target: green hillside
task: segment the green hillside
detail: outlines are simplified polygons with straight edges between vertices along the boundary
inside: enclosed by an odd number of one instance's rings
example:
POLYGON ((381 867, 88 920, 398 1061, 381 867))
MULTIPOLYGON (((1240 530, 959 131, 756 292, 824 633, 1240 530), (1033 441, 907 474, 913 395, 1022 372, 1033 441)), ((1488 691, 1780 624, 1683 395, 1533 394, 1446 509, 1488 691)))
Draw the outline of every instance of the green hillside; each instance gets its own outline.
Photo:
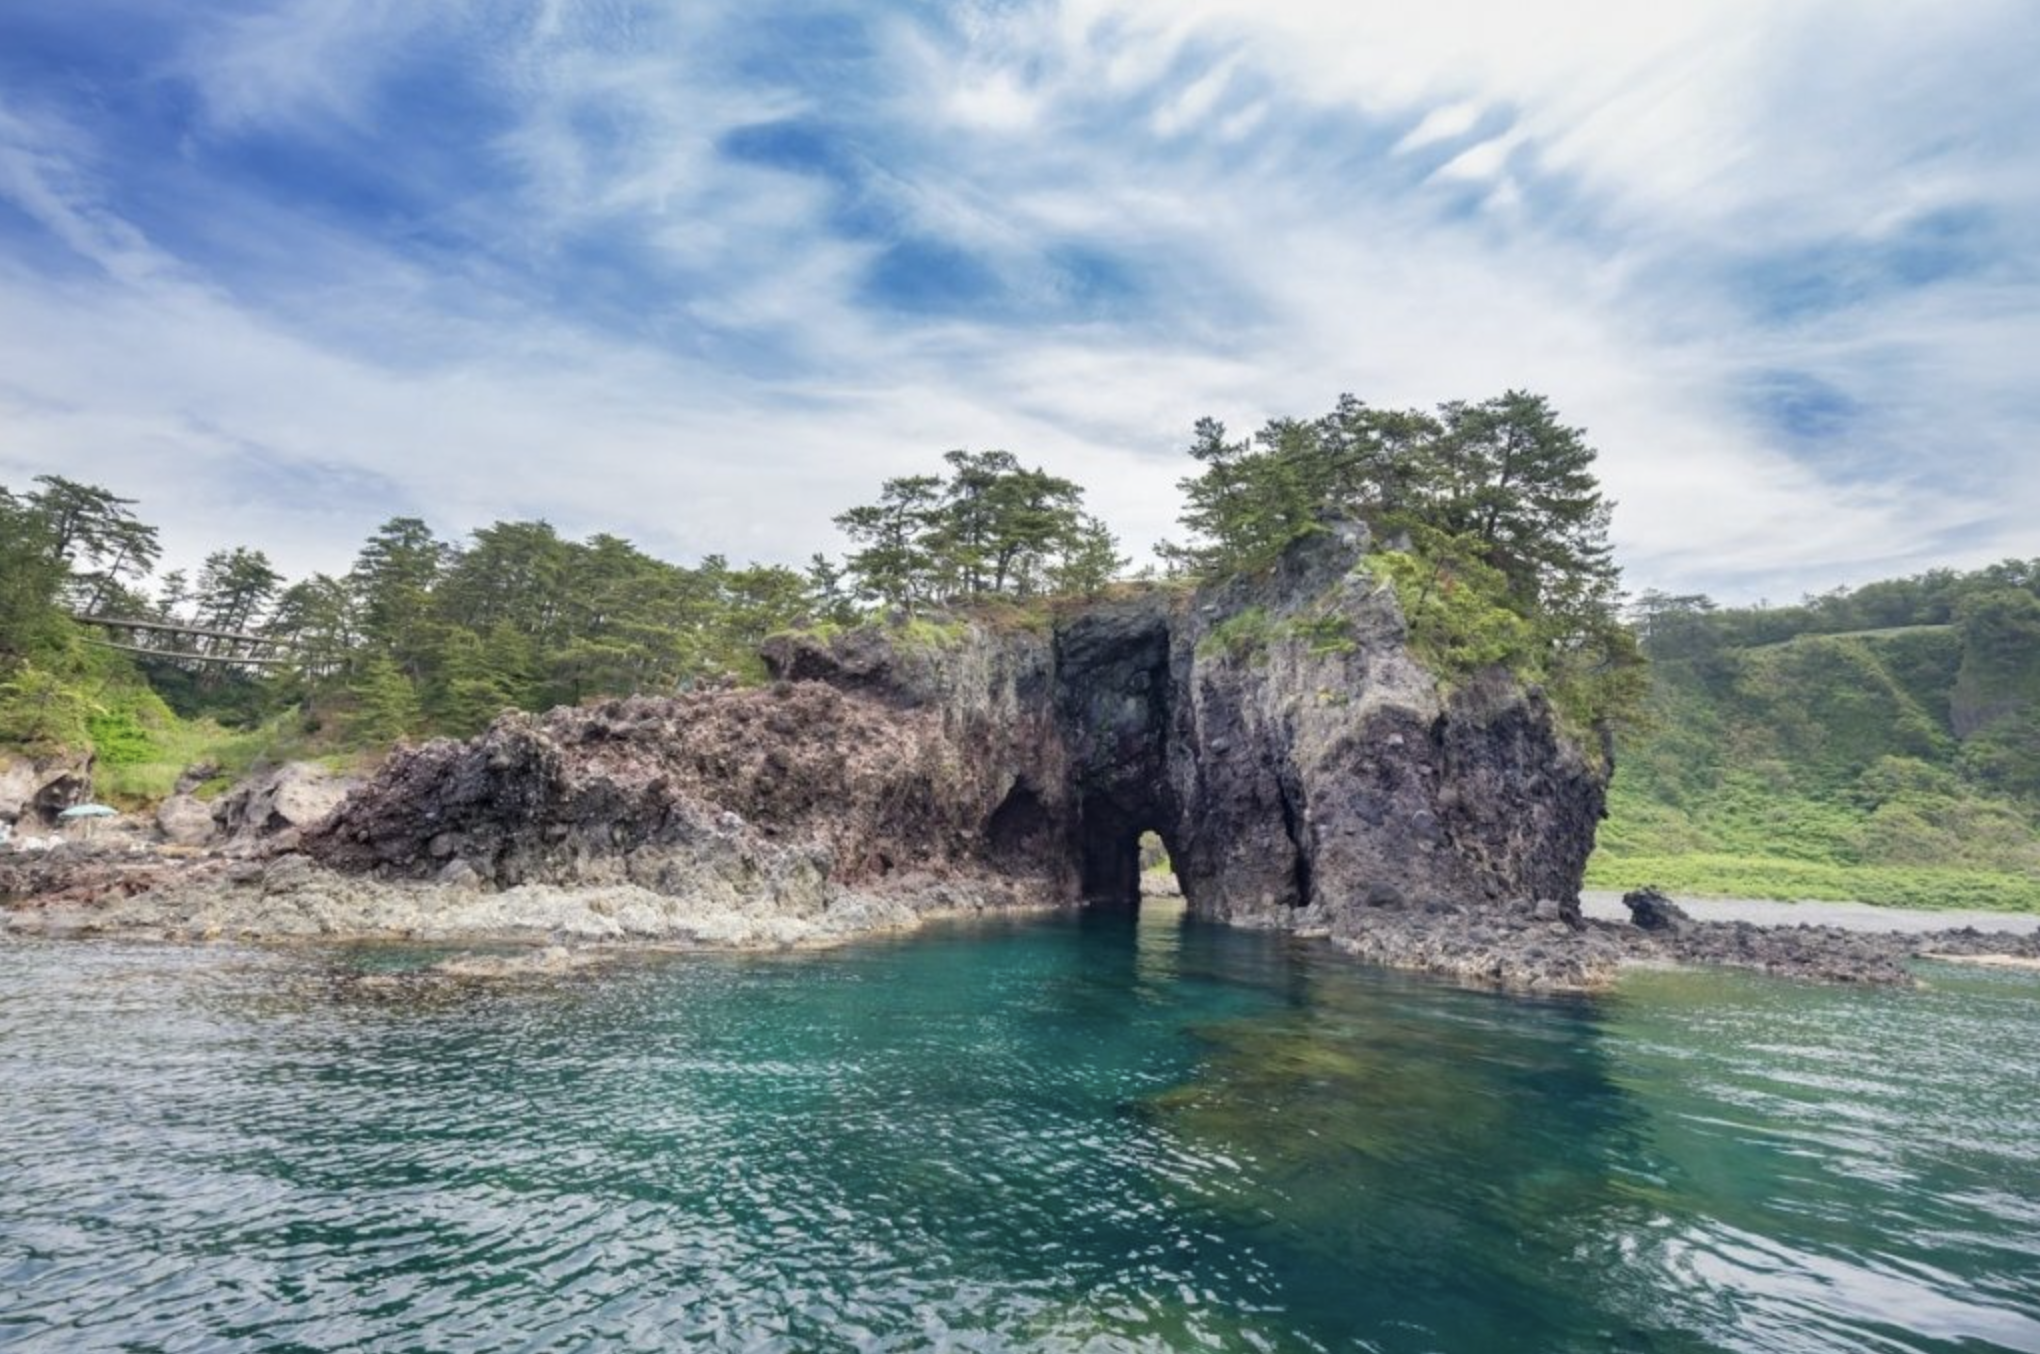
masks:
POLYGON ((1719 609, 1703 598, 1646 594, 1636 618, 1654 670, 1645 726, 1625 742, 1590 885, 1625 888, 1651 882, 1674 890, 1722 895, 1846 899, 1917 906, 2040 909, 2040 562, 2011 562, 1970 574, 1942 571, 1815 598, 1794 607, 1719 609))

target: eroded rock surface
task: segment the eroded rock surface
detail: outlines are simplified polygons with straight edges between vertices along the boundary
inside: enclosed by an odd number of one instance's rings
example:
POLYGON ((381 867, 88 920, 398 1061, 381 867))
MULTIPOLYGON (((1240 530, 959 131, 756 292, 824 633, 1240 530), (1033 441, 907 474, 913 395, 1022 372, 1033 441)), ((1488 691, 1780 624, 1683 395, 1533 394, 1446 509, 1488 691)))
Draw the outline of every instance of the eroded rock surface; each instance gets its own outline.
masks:
POLYGON ((61 810, 85 801, 90 791, 92 760, 89 756, 31 758, 0 753, 0 821, 23 833, 55 824, 61 810))
POLYGON ((291 762, 260 772, 240 782, 209 807, 219 835, 237 841, 282 838, 284 846, 294 844, 298 834, 327 818, 362 783, 356 778, 341 775, 313 762, 291 762))

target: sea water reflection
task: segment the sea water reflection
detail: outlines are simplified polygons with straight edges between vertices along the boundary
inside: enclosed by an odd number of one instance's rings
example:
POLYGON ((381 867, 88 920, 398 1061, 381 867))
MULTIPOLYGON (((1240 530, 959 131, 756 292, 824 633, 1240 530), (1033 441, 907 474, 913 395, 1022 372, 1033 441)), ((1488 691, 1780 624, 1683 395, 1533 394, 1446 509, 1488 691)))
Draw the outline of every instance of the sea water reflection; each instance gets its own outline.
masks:
POLYGON ((51 943, 0 947, 0 1343, 28 1349, 559 1349, 706 1346, 785 1348, 1576 1350, 2040 1349, 2040 1160, 2029 1049, 2040 1034, 2040 984, 2020 975, 1941 973, 1926 993, 1857 992, 1718 975, 1642 974, 1611 999, 1521 1000, 1365 969, 1287 939, 1182 922, 1149 913, 956 928, 824 953, 643 958, 603 971, 491 985, 414 976, 432 956, 377 949, 272 952, 51 943))

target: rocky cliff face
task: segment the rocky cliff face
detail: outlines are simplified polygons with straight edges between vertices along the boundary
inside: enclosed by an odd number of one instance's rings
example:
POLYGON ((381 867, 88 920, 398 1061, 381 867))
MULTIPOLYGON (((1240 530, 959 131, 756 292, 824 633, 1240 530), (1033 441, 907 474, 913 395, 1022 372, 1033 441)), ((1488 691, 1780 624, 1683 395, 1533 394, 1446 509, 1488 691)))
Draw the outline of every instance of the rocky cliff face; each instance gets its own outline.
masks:
POLYGON ((1077 750, 1080 827, 1094 895, 1124 897, 1125 819, 1143 818, 1165 836, 1191 909, 1211 917, 1263 925, 1340 929, 1366 909, 1553 899, 1571 911, 1604 802, 1605 774, 1559 733, 1547 703, 1499 673, 1449 693, 1412 657, 1394 593, 1364 567, 1365 534, 1350 525, 1301 542, 1265 577, 1240 579, 1168 604, 1092 612, 1073 621, 1061 635, 1066 719, 1077 750))
POLYGON ((857 894, 936 898, 946 905, 1052 901, 1130 907, 1138 900, 1138 834, 1152 828, 1168 843, 1191 910, 1214 919, 1336 932, 1362 925, 1369 910, 1553 900, 1571 910, 1602 806, 1605 776, 1560 735, 1543 700, 1499 675, 1448 693, 1410 656, 1396 599, 1364 566, 1365 532, 1343 526, 1299 544, 1268 574, 1199 591, 1162 590, 1078 609, 1042 632, 971 627, 956 642, 918 647, 876 630, 769 644, 770 687, 506 717, 478 740, 406 750, 303 842, 309 855, 340 870, 493 885, 629 882, 665 895, 767 897, 790 913, 813 914, 857 894))
POLYGON ((1060 785, 1056 740, 1034 691, 1045 683, 1046 645, 977 633, 952 651, 924 655, 860 634, 831 647, 782 645, 777 660, 801 673, 760 689, 670 699, 634 698, 536 716, 507 716, 470 744, 441 741, 395 754, 376 778, 303 841, 306 852, 330 867, 383 876, 505 887, 528 884, 633 885, 662 895, 775 907, 790 916, 813 916, 848 894, 909 895, 942 907, 995 905, 1071 897, 1073 886, 1042 839, 1056 812, 1040 798, 1060 785))

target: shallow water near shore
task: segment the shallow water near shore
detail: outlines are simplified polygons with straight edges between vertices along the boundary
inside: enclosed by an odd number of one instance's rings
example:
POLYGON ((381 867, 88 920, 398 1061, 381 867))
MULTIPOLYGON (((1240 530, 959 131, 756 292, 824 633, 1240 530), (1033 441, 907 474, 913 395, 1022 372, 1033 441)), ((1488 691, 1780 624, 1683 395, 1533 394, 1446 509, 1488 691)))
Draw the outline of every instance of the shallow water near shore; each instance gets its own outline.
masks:
POLYGON ((1641 973, 1607 997, 1527 1000, 1366 968, 1294 939, 1192 924, 1154 908, 1139 922, 1067 916, 960 926, 807 954, 643 956, 596 969, 481 982, 425 974, 445 953, 377 947, 265 950, 88 942, 0 944, 0 1346, 34 1350, 580 1350, 697 1346, 771 1349, 2040 1350, 2040 977, 1932 966, 1925 991, 1851 990, 1720 973, 1641 973))

